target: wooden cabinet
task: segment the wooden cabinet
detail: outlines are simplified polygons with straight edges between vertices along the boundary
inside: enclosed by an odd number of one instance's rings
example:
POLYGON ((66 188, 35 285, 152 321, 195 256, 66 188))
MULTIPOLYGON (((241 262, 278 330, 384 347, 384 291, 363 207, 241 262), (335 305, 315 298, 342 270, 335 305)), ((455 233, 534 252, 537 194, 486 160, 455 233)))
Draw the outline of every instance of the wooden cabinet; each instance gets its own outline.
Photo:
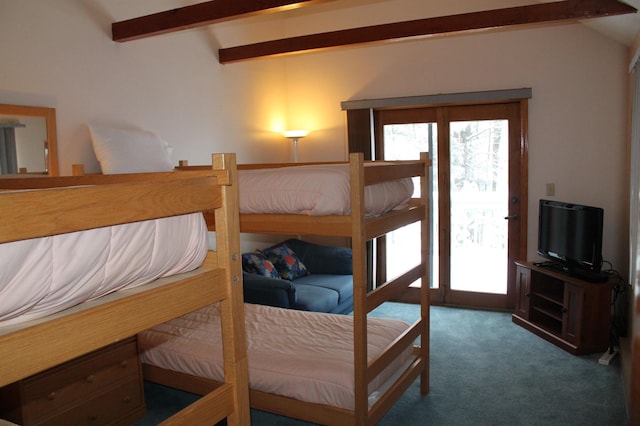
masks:
POLYGON ((608 349, 611 320, 612 292, 614 285, 611 281, 603 283, 593 283, 552 271, 528 262, 516 262, 517 267, 515 312, 512 316, 512 321, 567 351, 573 354, 584 354, 602 351, 608 349))
POLYGON ((77 425, 103 425, 128 424, 144 415, 146 411, 142 385, 142 376, 135 337, 106 347, 0 389, 0 417, 24 425, 72 424, 77 425))

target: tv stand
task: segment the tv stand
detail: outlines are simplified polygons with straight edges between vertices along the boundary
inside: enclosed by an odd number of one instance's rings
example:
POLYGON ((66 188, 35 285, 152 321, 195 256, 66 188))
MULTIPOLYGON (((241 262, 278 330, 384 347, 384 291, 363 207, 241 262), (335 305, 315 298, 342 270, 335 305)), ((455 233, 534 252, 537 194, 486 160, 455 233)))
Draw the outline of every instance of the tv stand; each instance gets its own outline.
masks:
POLYGON ((517 261, 515 312, 512 316, 512 321, 570 353, 578 355, 604 351, 608 348, 611 318, 612 291, 615 284, 610 278, 605 282, 595 283, 554 271, 546 266, 537 266, 538 262, 517 261))
POLYGON ((533 262, 534 266, 545 268, 558 273, 563 274, 586 281, 596 283, 601 283, 609 281, 610 277, 606 272, 595 273, 580 269, 571 269, 559 263, 551 261, 543 261, 541 262, 533 262))

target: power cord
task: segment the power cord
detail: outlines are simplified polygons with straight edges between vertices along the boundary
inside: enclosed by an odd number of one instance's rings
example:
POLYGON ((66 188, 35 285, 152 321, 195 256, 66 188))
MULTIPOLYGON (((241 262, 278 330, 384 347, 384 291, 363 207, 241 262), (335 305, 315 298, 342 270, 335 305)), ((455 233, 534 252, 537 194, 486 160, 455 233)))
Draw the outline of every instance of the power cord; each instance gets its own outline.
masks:
MULTIPOLYGON (((611 315, 611 320, 608 351, 600 358, 600 363, 608 365, 610 361, 615 355, 617 351, 616 347, 619 347, 620 337, 625 337, 627 333, 627 320, 623 313, 619 312, 621 297, 624 304, 624 298, 622 298, 627 292, 628 286, 626 281, 618 271, 614 269, 610 261, 603 261, 603 263, 609 265, 608 269, 602 271, 611 276, 616 282, 612 290, 611 315)), ((625 309, 626 312, 626 304, 625 309)))

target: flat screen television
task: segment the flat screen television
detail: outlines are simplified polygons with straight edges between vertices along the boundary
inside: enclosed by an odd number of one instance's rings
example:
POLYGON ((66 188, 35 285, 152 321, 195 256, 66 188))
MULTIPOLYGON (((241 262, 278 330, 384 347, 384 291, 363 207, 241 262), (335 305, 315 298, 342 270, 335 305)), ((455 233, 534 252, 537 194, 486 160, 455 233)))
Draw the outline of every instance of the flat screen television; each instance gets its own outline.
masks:
POLYGON ((551 200, 539 200, 539 213, 538 254, 551 261, 543 266, 555 267, 568 274, 592 281, 601 281, 606 280, 606 276, 601 274, 602 260, 603 219, 604 213, 602 208, 551 200))

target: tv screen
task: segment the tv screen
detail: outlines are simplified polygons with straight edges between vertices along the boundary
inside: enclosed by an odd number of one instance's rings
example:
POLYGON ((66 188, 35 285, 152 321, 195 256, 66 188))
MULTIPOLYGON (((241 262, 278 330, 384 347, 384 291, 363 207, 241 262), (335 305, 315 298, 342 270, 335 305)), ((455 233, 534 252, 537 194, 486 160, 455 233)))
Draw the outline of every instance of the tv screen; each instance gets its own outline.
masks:
POLYGON ((539 221, 538 254, 557 263, 569 274, 589 273, 598 274, 602 266, 603 209, 601 208, 563 202, 546 200, 540 200, 539 209, 539 221))

